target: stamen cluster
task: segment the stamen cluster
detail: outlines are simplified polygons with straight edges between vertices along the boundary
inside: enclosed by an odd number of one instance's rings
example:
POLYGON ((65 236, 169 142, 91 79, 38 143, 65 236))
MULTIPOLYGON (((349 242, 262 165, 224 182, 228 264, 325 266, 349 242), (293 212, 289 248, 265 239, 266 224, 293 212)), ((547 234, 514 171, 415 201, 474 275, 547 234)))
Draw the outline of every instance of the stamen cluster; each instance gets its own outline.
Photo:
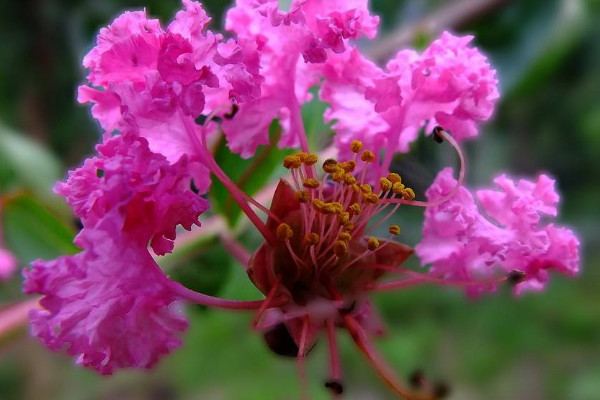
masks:
MULTIPOLYGON (((363 150, 363 143, 355 139, 349 147, 354 155, 350 160, 340 161, 330 158, 322 164, 323 176, 318 180, 316 171, 317 155, 302 152, 286 157, 283 162, 284 167, 290 170, 296 200, 300 203, 299 221, 295 221, 292 227, 289 223, 281 222, 277 229, 277 238, 286 242, 294 261, 299 268, 315 268, 318 273, 328 274, 331 279, 388 242, 381 243, 376 237, 362 238, 369 224, 380 218, 375 227, 384 223, 399 206, 393 206, 390 213, 380 216, 391 204, 386 199, 399 198, 409 201, 415 198, 414 191, 403 184, 400 176, 394 172, 380 178, 378 186, 374 187, 365 180, 369 165, 375 162, 377 156, 370 150, 363 150), (302 238, 299 249, 293 248, 289 241, 296 235, 302 238), (358 163, 362 165, 358 177, 354 174, 358 163)), ((400 227, 390 225, 388 241, 400 233, 400 227)))

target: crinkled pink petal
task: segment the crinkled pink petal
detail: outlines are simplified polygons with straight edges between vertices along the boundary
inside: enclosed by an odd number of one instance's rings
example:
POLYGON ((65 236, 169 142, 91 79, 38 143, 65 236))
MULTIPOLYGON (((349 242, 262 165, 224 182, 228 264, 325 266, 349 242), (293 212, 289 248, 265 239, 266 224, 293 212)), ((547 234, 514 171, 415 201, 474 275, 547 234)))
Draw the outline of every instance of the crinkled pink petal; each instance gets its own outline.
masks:
POLYGON ((119 225, 114 223, 118 218, 113 215, 118 211, 114 210, 92 230, 84 229, 78 237, 78 243, 86 248, 83 252, 74 256, 65 256, 53 261, 35 261, 31 270, 25 271, 24 289, 27 294, 38 293, 44 295, 40 302, 42 310, 33 310, 30 314, 32 334, 38 337, 45 345, 54 350, 65 349, 81 365, 93 368, 103 374, 110 374, 117 368, 150 368, 162 357, 181 345, 178 335, 186 329, 188 323, 175 309, 176 296, 170 290, 168 280, 148 252, 136 239, 130 240, 119 231, 119 225))
POLYGON ((202 35, 204 30, 210 22, 211 18, 206 13, 202 7, 201 3, 189 0, 182 0, 185 9, 177 12, 173 21, 168 27, 168 31, 180 35, 186 39, 202 41, 203 39, 202 35))
POLYGON ((451 131, 454 137, 459 140, 477 135, 476 122, 487 120, 492 114, 494 107, 494 101, 499 98, 497 86, 496 72, 490 66, 485 56, 480 53, 478 49, 469 46, 473 36, 457 37, 448 32, 444 32, 440 38, 432 43, 423 53, 418 61, 411 64, 412 76, 412 85, 416 102, 429 103, 430 111, 429 118, 435 118, 438 113, 443 117, 443 123, 436 121, 446 129, 451 131))
POLYGON ((260 95, 260 86, 263 79, 259 72, 259 56, 256 42, 245 39, 238 42, 233 39, 223 41, 223 36, 204 30, 210 21, 199 2, 183 0, 184 10, 179 12, 165 31, 156 20, 147 20, 145 12, 126 13, 114 21, 109 27, 102 30, 96 45, 84 59, 84 66, 90 68, 89 83, 95 87, 82 86, 79 90, 79 102, 93 103, 92 112, 107 132, 117 129, 127 120, 138 126, 139 134, 149 141, 151 150, 164 155, 173 164, 184 155, 196 155, 182 118, 196 118, 203 114, 213 113, 220 115, 226 114, 231 107, 231 102, 243 103, 254 99, 260 95))
MULTIPOLYGON (((408 152, 411 143, 418 137, 418 131, 425 127, 427 133, 438 124, 451 133, 458 141, 478 135, 478 124, 490 118, 494 108, 494 102, 499 96, 495 74, 488 61, 477 49, 470 46, 472 36, 460 37, 444 32, 440 38, 433 42, 421 55, 412 50, 401 50, 387 65, 386 70, 370 74, 371 81, 367 85, 348 79, 345 91, 359 93, 374 105, 374 109, 388 126, 388 131, 379 132, 380 126, 374 126, 373 132, 364 136, 380 135, 385 137, 386 147, 386 155, 383 168, 389 168, 394 152, 408 152)), ((347 123, 338 126, 351 125, 355 120, 349 114, 347 123)), ((346 134, 333 127, 337 134, 346 134)), ((344 144, 347 140, 335 140, 344 144)), ((355 139, 362 140, 358 135, 355 139)), ((326 79, 324 86, 328 84, 326 79)))
POLYGON ((94 89, 88 86, 80 86, 78 89, 78 94, 77 101, 81 103, 91 103, 94 105, 91 107, 92 115, 100 124, 103 129, 108 132, 111 132, 117 128, 122 120, 121 105, 121 100, 117 94, 108 90, 100 90, 94 89))
POLYGON ((390 127, 376 110, 375 105, 365 98, 365 94, 375 78, 383 74, 377 66, 363 57, 356 48, 346 54, 332 57, 325 66, 323 74, 325 78, 320 91, 320 99, 329 104, 324 116, 326 122, 333 122, 332 127, 336 133, 335 140, 340 156, 344 158, 351 157, 349 145, 353 140, 361 140, 366 147, 375 151, 385 146, 387 138, 383 135, 390 127))
POLYGON ((292 3, 291 10, 296 9, 302 12, 307 26, 314 38, 308 42, 308 48, 302 51, 308 62, 324 62, 327 58, 326 50, 331 50, 336 53, 343 53, 347 48, 347 39, 357 39, 363 36, 373 39, 377 33, 377 27, 379 23, 379 17, 370 15, 368 7, 368 0, 353 0, 349 1, 335 0, 296 0, 292 3))
MULTIPOLYGON (((579 271, 579 241, 572 231, 566 228, 543 224, 539 215, 557 216, 556 206, 560 198, 554 189, 554 181, 543 174, 534 182, 521 180, 517 183, 503 175, 494 180, 501 190, 484 190, 476 192, 482 207, 477 206, 474 197, 462 186, 454 197, 438 206, 426 209, 422 240, 415 249, 423 264, 432 264, 431 273, 455 280, 483 281, 497 273, 498 268, 506 273, 516 269, 525 272, 526 280, 515 288, 516 293, 531 290, 541 290, 547 284, 551 270, 571 277, 579 271), (489 217, 495 218, 490 222, 489 217)), ((428 200, 433 201, 448 195, 456 183, 451 169, 444 169, 438 176, 427 192, 428 200)), ((484 284, 469 287, 469 294, 477 294, 485 290, 492 290, 496 285, 484 284)))
POLYGON ((178 83, 169 83, 163 80, 157 71, 152 71, 147 73, 145 82, 135 84, 128 82, 113 84, 107 90, 101 91, 85 87, 80 88, 80 100, 90 100, 96 104, 92 108, 93 113, 107 131, 118 130, 124 125, 135 125, 139 135, 147 139, 152 151, 164 155, 171 163, 175 163, 184 155, 195 155, 194 147, 184 124, 183 118, 197 117, 205 102, 204 92, 205 86, 198 87, 197 82, 182 88, 178 83))
MULTIPOLYGON (((259 74, 260 64, 260 59, 257 44, 253 41, 246 39, 240 39, 237 42, 231 39, 227 41, 220 43, 214 57, 214 62, 221 68, 216 68, 218 74, 222 81, 227 82, 229 91, 223 90, 221 96, 227 94, 229 98, 234 99, 239 103, 249 102, 259 97, 261 93, 261 84, 265 79, 259 74)), ((216 95, 215 91, 209 91, 212 97, 216 95)), ((211 102, 217 101, 211 97, 211 102)), ((216 108, 216 104, 210 108, 216 108)))
POLYGON ((224 120, 222 126, 228 142, 229 149, 234 153, 240 154, 241 157, 248 158, 253 156, 260 145, 265 145, 269 144, 269 128, 273 120, 278 117, 285 102, 275 97, 267 97, 254 102, 242 105, 234 118, 229 120, 224 120))
POLYGON ((113 21, 108 27, 101 29, 97 39, 97 45, 83 58, 83 65, 90 69, 89 80, 94 86, 107 86, 110 82, 133 81, 143 80, 145 72, 156 68, 157 58, 163 32, 159 20, 148 20, 145 11, 126 12, 113 21))
POLYGON ((190 42, 178 34, 169 33, 164 37, 158 58, 157 69, 164 80, 170 83, 177 82, 184 86, 196 82, 213 86, 218 86, 218 80, 211 71, 210 67, 204 65, 198 68, 192 57, 194 50, 190 42))
POLYGON ((493 180, 501 190, 481 190, 477 192, 477 196, 489 216, 502 225, 514 227, 521 225, 536 225, 540 220, 540 215, 545 214, 551 216, 556 216, 558 212, 557 208, 559 197, 555 190, 555 181, 545 175, 540 175, 536 182, 521 180, 516 184, 504 174, 493 180))
MULTIPOLYGON (((260 67, 265 80, 261 87, 261 99, 257 100, 258 105, 245 107, 249 110, 280 103, 280 110, 271 110, 268 117, 277 116, 283 129, 279 147, 298 147, 299 141, 298 133, 286 115, 312 98, 308 89, 320 82, 326 64, 334 56, 347 54, 350 50, 348 40, 357 38, 364 35, 371 37, 375 34, 379 18, 370 15, 367 6, 367 1, 334 2, 324 1, 302 0, 293 2, 288 12, 280 11, 277 0, 237 0, 235 6, 227 12, 226 28, 236 33, 241 40, 247 40, 255 43, 260 55, 260 67)), ((259 124, 260 132, 254 124, 227 123, 224 128, 231 150, 243 149, 245 156, 250 155, 258 143, 265 143, 269 132, 265 129, 270 125, 265 121, 259 124)))
POLYGON ((176 226, 180 225, 189 230, 195 224, 199 225, 198 216, 208 208, 208 203, 190 190, 191 179, 186 157, 171 165, 164 157, 149 150, 147 141, 132 134, 126 134, 113 137, 107 137, 104 143, 97 146, 98 156, 87 160, 82 167, 70 172, 67 182, 58 183, 55 188, 56 192, 65 197, 77 216, 81 217, 84 227, 93 227, 113 210, 117 210, 121 220, 121 230, 131 235, 138 236, 143 243, 150 243, 156 253, 162 255, 172 250, 176 226))

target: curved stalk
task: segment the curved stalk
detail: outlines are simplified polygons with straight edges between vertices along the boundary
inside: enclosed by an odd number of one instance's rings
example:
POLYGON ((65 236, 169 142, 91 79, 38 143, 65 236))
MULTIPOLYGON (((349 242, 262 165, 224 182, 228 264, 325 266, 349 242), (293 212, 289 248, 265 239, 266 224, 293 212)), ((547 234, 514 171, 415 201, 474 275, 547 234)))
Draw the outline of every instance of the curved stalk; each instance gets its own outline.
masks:
POLYGON ((276 238, 254 211, 250 208, 246 202, 245 195, 225 173, 217 164, 207 147, 200 141, 190 120, 182 114, 180 117, 182 119, 188 135, 195 147, 200 157, 204 160, 211 171, 221 182, 226 188, 241 209, 260 232, 266 241, 272 244, 276 243, 276 238))
MULTIPOLYGON (((171 281, 170 284, 172 291, 180 298, 196 304, 217 308, 236 310, 257 310, 261 308, 265 300, 251 301, 232 300, 215 297, 196 292, 175 281, 171 281)), ((275 307, 276 303, 271 306, 275 307)))
POLYGON ((438 200, 430 202, 399 199, 392 198, 388 199, 382 199, 381 202, 391 204, 404 204, 421 207, 434 207, 442 204, 454 197, 458 192, 464 181, 466 172, 466 158, 461 148, 454 138, 446 132, 443 131, 439 133, 445 140, 449 142, 456 151, 459 157, 460 165, 459 177, 456 184, 449 194, 438 200))

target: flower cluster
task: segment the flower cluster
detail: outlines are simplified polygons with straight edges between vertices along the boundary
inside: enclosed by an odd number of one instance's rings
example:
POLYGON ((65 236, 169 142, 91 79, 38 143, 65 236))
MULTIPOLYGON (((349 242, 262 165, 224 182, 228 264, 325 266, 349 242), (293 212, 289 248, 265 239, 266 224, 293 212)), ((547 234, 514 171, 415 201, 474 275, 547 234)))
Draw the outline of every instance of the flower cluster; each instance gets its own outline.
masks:
POLYGON ((534 182, 498 177, 495 182, 501 190, 480 190, 475 197, 464 187, 465 161, 459 143, 479 135, 478 124, 490 118, 499 95, 495 72, 484 55, 471 45, 472 36, 458 37, 446 32, 421 53, 402 49, 383 69, 367 59, 351 40, 376 37, 379 18, 370 13, 367 0, 294 0, 287 11, 281 10, 277 0, 238 0, 227 14, 225 28, 235 36, 229 39, 206 29, 210 20, 198 2, 183 0, 184 8, 165 29, 143 12, 126 12, 99 33, 97 44, 82 61, 89 71, 88 84, 79 88, 79 102, 92 104, 92 113, 106 132, 96 154, 55 187, 84 224, 75 242, 83 251, 51 261, 36 261, 26 275, 25 292, 43 294, 41 309, 31 312, 32 332, 52 349, 66 349, 79 363, 107 374, 117 368, 148 367, 180 344, 179 334, 187 325, 176 304, 179 299, 215 307, 258 311, 252 327, 262 332, 270 348, 279 354, 297 357, 300 364, 323 330, 330 346, 331 370, 326 386, 337 397, 343 390, 335 330, 344 328, 389 386, 405 398, 434 399, 440 395, 431 385, 423 385, 416 394, 398 382, 370 342, 370 336, 382 332, 381 325, 366 296, 372 292, 434 282, 464 288, 473 296, 494 289, 502 282, 512 282, 516 292, 542 289, 553 271, 573 276, 579 269, 579 241, 571 230, 544 222, 543 216, 556 217, 558 199, 553 180, 543 174, 534 182), (211 174, 221 182, 265 240, 252 257, 237 245, 238 258, 246 260, 249 279, 266 297, 259 301, 240 301, 215 298, 191 291, 166 277, 150 253, 160 256, 173 251, 177 225, 189 230, 209 205, 200 195, 209 191, 211 174), (300 151, 282 160, 290 175, 279 182, 269 209, 242 192, 217 164, 208 143, 222 131, 232 152, 248 158, 254 156, 258 146, 269 143, 269 126, 277 119, 283 131, 278 145, 300 151), (462 166, 456 180, 451 169, 443 170, 427 192, 425 202, 391 168, 394 155, 408 151, 421 132, 432 132, 436 141, 449 143, 457 152, 462 166), (415 249, 423 264, 432 266, 425 274, 401 267, 414 251, 398 241, 401 227, 387 224, 388 237, 370 235, 404 205, 426 207, 422 241, 415 249), (332 124, 338 157, 322 161, 309 148, 301 114, 302 105, 311 100, 311 87, 319 86, 318 97, 329 105, 322 118, 332 124), (392 274, 401 279, 381 282, 392 274))

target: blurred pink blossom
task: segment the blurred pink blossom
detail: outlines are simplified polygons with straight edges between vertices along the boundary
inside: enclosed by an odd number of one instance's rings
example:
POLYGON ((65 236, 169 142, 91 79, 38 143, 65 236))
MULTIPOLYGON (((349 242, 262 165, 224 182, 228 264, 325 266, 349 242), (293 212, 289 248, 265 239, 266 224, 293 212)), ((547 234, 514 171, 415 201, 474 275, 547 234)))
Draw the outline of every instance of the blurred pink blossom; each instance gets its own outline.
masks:
MULTIPOLYGON (((515 292, 520 293, 527 290, 540 290, 544 288, 552 271, 569 276, 575 275, 579 270, 579 240, 570 229, 545 223, 545 216, 556 217, 559 197, 554 187, 554 181, 545 175, 540 175, 535 182, 520 180, 516 183, 504 175, 493 180, 500 190, 489 189, 476 191, 476 196, 481 205, 477 205, 474 196, 464 187, 460 188, 458 194, 444 203, 426 210, 422 241, 415 249, 423 264, 433 264, 429 274, 449 279, 469 281, 483 281, 500 269, 507 273, 516 270, 524 272, 523 281, 515 286, 515 292)), ((444 169, 427 192, 428 200, 433 201, 444 196, 457 184, 450 169, 444 169)), ((466 286, 472 296, 484 290, 495 290, 495 284, 466 286)))

